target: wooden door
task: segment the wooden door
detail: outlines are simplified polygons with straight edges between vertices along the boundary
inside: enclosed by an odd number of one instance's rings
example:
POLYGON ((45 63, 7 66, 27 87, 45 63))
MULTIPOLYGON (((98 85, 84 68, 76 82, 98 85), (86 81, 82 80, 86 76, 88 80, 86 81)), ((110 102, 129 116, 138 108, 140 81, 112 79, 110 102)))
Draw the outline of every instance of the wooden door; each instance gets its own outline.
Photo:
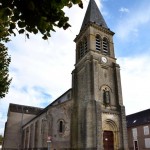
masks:
POLYGON ((103 134, 103 140, 104 150, 114 150, 114 136, 112 131, 104 131, 103 134))

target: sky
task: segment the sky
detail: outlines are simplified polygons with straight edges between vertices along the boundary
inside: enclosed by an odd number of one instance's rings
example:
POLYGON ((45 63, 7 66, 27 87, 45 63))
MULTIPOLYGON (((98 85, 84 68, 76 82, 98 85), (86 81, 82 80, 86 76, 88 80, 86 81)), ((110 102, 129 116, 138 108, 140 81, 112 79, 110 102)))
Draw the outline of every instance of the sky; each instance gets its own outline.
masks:
MULTIPOLYGON (((71 87, 71 73, 74 68, 75 60, 75 45, 74 40, 80 29, 89 0, 83 0, 84 5, 84 9, 80 9, 77 5, 70 8, 72 9, 64 8, 66 15, 70 18, 69 22, 72 26, 66 30, 56 28, 56 32, 51 32, 51 38, 45 41, 42 39, 40 34, 36 35, 30 35, 30 39, 26 39, 25 35, 18 35, 15 37, 11 36, 11 41, 7 44, 11 58, 10 71, 10 77, 12 77, 12 82, 8 93, 4 99, 0 99, 0 134, 4 134, 4 126, 7 119, 7 114, 9 103, 12 103, 26 105, 44 108, 54 100, 61 95, 71 87)), ((107 24, 111 31, 115 32, 114 39, 114 45, 117 62, 121 68, 121 75, 123 99, 127 115, 150 108, 149 104, 150 96, 150 35, 149 37, 150 29, 150 0, 145 0, 95 0, 107 24)))

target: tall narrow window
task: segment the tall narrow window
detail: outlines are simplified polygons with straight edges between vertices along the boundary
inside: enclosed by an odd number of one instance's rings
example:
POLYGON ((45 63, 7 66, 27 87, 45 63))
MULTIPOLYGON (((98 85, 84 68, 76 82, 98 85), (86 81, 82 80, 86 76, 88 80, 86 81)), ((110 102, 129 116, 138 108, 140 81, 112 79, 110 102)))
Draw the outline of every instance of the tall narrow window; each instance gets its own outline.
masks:
POLYGON ((80 57, 80 42, 79 45, 77 47, 77 55, 76 56, 79 61, 80 57))
POLYGON ((84 42, 84 51, 86 55, 87 52, 87 39, 85 37, 84 42))
POLYGON ((101 43, 100 36, 98 35, 96 35, 96 50, 100 51, 101 49, 101 43))
POLYGON ((87 37, 83 38, 82 42, 81 40, 78 46, 78 48, 77 55, 79 61, 87 52, 88 51, 87 46, 87 38, 85 38, 87 37))
POLYGON ((62 119, 59 123, 59 132, 62 133, 63 131, 63 123, 62 119))
POLYGON ((108 54, 109 53, 108 46, 108 41, 105 37, 103 40, 103 52, 104 54, 108 54))
POLYGON ((83 43, 80 43, 80 57, 81 59, 84 55, 84 47, 83 43))

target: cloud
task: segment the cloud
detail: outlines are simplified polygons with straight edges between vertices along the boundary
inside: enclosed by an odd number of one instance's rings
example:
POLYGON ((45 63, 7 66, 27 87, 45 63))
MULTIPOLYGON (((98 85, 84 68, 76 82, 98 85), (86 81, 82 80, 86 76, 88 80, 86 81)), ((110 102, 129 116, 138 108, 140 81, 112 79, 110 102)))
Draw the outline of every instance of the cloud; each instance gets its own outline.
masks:
MULTIPOLYGON (((131 10, 129 14, 131 15, 126 15, 125 17, 120 19, 117 26, 116 27, 115 32, 116 30, 116 36, 121 39, 124 40, 126 40, 131 39, 131 35, 133 38, 138 36, 139 29, 141 26, 146 24, 150 22, 150 15, 147 14, 150 14, 150 5, 139 5, 141 6, 137 7, 136 8, 131 10), (130 39, 129 37, 130 35, 130 39)), ((120 9, 120 11, 125 12, 126 10, 126 12, 128 11, 124 8, 120 9)))
POLYGON ((122 84, 123 98, 124 104, 126 108, 126 113, 129 114, 135 113, 135 112, 144 110, 145 109, 149 109, 149 99, 150 95, 149 88, 150 82, 149 78, 150 76, 150 72, 149 53, 148 55, 144 54, 146 55, 131 57, 119 58, 118 61, 121 67, 121 74, 122 84))
POLYGON ((127 8, 122 7, 118 10, 121 12, 125 13, 129 13, 129 9, 127 8))

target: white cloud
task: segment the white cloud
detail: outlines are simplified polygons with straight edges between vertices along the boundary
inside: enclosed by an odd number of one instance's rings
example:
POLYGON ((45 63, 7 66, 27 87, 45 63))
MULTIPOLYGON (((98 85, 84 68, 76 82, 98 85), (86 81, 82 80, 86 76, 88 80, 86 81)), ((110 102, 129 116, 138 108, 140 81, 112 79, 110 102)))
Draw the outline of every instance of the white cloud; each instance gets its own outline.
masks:
MULTIPOLYGON (((137 36, 138 34, 139 27, 141 27, 143 25, 148 23, 149 21, 150 23, 150 5, 146 5, 148 6, 140 6, 140 7, 135 9, 131 11, 130 10, 130 15, 126 15, 126 17, 125 18, 121 18, 119 21, 118 25, 117 25, 115 30, 116 32, 116 34, 120 39, 125 40, 130 39, 131 37, 132 36, 137 36), (128 37, 130 36, 130 38, 128 37)), ((125 11, 125 9, 122 9, 122 11, 125 11)))
POLYGON ((129 9, 127 8, 122 7, 118 10, 121 12, 125 13, 129 13, 129 9))
POLYGON ((122 87, 124 104, 126 108, 126 113, 129 114, 146 109, 149 109, 149 100, 150 94, 149 90, 150 80, 150 68, 149 57, 148 55, 145 55, 141 56, 137 56, 133 57, 121 58, 118 59, 120 66, 121 64, 121 69, 122 87))

